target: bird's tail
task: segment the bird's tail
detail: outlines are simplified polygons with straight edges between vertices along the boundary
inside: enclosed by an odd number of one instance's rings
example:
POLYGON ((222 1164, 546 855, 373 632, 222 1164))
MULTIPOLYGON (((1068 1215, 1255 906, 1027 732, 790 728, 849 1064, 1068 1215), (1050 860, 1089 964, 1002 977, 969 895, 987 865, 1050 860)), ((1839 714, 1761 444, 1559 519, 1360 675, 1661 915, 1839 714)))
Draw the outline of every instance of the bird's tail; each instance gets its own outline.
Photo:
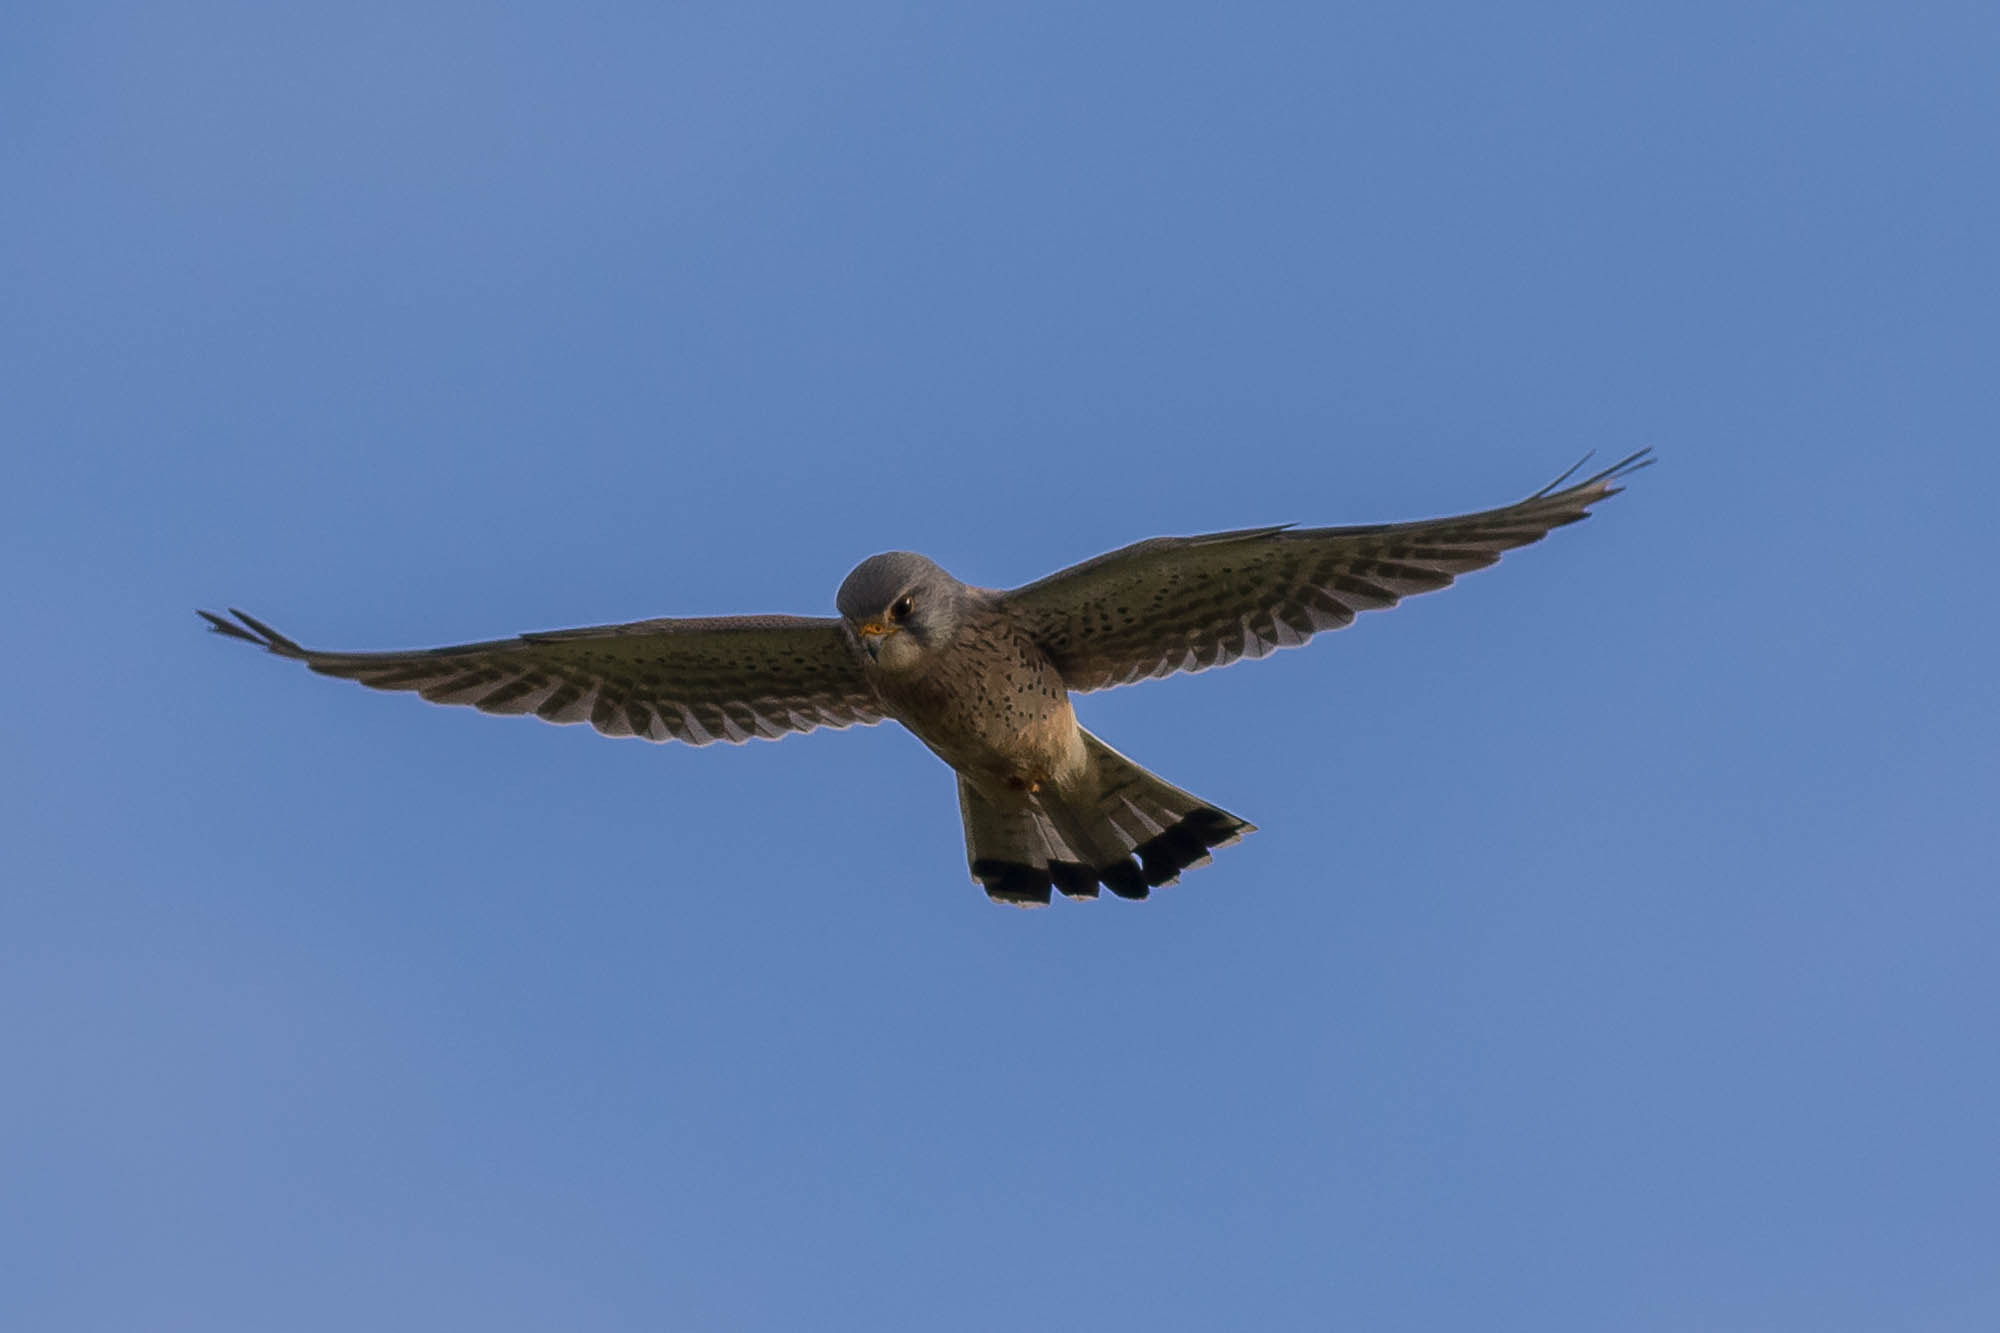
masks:
POLYGON ((1096 898, 1100 884, 1122 898, 1144 899, 1152 888, 1175 882, 1182 870, 1207 863, 1210 850, 1235 842, 1256 827, 1166 782, 1084 731, 1091 781, 1068 793, 1045 788, 1016 805, 1004 806, 988 800, 960 777, 959 793, 971 873, 994 900, 1025 906, 1048 904, 1055 889, 1073 898, 1096 898))

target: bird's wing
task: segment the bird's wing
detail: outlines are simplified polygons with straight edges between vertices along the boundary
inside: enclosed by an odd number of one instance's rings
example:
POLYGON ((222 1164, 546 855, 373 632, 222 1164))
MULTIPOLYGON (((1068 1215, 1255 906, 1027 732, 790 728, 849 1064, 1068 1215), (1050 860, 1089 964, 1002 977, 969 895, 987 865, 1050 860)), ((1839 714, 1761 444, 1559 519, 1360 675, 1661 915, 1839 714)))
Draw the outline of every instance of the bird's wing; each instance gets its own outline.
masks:
POLYGON ((212 629, 306 664, 314 671, 380 689, 412 691, 433 702, 470 705, 488 713, 531 714, 555 723, 589 722, 604 734, 701 745, 882 721, 882 706, 833 619, 774 616, 660 620, 523 635, 519 638, 408 652, 344 653, 306 649, 239 610, 234 621, 202 610, 212 629))
POLYGON ((1404 596, 1444 587, 1460 574, 1492 564, 1507 550, 1537 541, 1554 528, 1585 518, 1590 506, 1618 490, 1615 482, 1651 462, 1646 450, 1582 481, 1564 486, 1576 468, 1520 503, 1480 513, 1397 524, 1315 529, 1279 527, 1145 541, 1110 552, 1001 595, 1005 609, 1042 644, 1072 690, 1088 691, 1185 670, 1198 671, 1303 643, 1317 632, 1345 627, 1358 612, 1392 606, 1404 596))

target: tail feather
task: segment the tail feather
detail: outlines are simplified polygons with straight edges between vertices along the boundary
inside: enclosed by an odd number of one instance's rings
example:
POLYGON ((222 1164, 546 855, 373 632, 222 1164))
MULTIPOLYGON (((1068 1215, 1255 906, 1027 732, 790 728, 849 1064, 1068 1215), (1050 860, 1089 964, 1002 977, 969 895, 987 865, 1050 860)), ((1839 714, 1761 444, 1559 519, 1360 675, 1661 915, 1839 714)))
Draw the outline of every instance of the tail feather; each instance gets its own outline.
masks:
POLYGON ((1166 782, 1084 732, 1092 779, 1080 792, 1044 790, 1022 805, 1004 807, 985 799, 961 777, 959 793, 972 875, 995 900, 1027 906, 1048 904, 1055 890, 1073 898, 1095 898, 1101 885, 1122 898, 1143 899, 1156 887, 1175 882, 1182 871, 1208 863, 1212 849, 1232 844, 1255 826, 1166 782))

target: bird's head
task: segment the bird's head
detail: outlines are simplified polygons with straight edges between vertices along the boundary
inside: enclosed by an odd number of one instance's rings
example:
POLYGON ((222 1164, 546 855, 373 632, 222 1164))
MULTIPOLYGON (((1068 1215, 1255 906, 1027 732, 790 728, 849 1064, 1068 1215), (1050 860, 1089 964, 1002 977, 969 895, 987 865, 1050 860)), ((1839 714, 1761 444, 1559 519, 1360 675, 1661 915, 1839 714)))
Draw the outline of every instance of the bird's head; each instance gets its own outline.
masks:
POLYGON ((929 653, 948 643, 957 628, 967 588, 928 558, 911 552, 888 552, 867 559, 846 576, 835 601, 848 630, 861 650, 881 669, 894 672, 910 670, 922 664, 929 653))

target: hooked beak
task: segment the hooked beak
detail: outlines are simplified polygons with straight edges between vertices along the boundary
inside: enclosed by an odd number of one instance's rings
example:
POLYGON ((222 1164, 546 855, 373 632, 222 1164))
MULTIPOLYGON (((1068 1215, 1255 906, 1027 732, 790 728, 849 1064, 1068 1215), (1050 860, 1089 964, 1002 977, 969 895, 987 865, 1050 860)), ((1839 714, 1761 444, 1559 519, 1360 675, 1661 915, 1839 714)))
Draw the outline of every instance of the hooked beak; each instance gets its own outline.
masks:
POLYGON ((880 622, 871 621, 856 627, 861 645, 872 661, 878 660, 882 641, 889 634, 895 632, 894 627, 886 626, 880 622))

